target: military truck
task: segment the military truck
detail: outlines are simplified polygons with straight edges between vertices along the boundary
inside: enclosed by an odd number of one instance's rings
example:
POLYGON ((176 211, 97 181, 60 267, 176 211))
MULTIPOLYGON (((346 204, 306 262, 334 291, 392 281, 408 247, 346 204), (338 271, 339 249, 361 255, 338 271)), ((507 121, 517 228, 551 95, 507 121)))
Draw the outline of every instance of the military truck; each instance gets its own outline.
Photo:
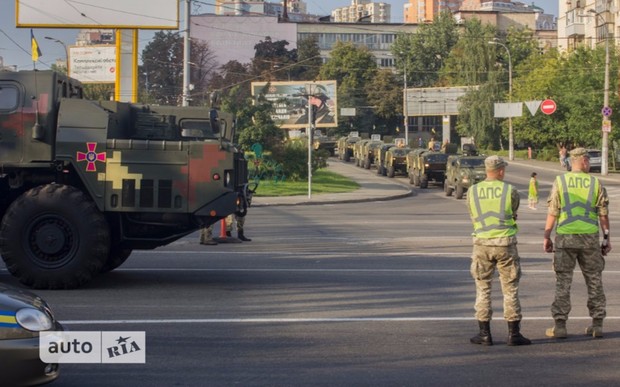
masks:
POLYGON ((456 199, 462 199, 465 192, 473 185, 485 179, 486 175, 484 164, 485 156, 480 156, 450 155, 446 165, 446 177, 444 183, 444 189, 446 196, 451 196, 454 191, 456 199))
POLYGON ((429 182, 434 182, 443 186, 445 178, 446 166, 447 160, 449 155, 445 153, 430 151, 420 148, 410 152, 407 156, 407 168, 410 184, 424 189, 428 187, 429 182))
POLYGON ((386 176, 387 172, 384 165, 385 158, 386 152, 392 147, 397 145, 394 143, 386 143, 375 149, 375 161, 374 163, 377 169, 377 174, 386 176))
POLYGON ((330 156, 336 156, 335 149, 337 145, 337 140, 329 136, 325 135, 319 130, 316 130, 313 136, 313 150, 326 150, 330 156))
POLYGON ((358 136, 346 136, 340 138, 337 143, 338 153, 338 159, 348 162, 350 161, 351 157, 353 157, 353 151, 354 145, 362 139, 358 136))
POLYGON ((83 87, 78 81, 52 71, 0 72, 0 252, 9 272, 25 285, 40 289, 62 289, 79 287, 96 275, 118 268, 135 249, 149 249, 168 244, 234 213, 244 215, 253 196, 247 182, 247 162, 233 143, 234 131, 233 117, 216 109, 215 98, 211 108, 155 106, 109 101, 91 101, 83 98, 83 87))
POLYGON ((397 173, 407 174, 407 168, 406 160, 407 154, 412 150, 408 147, 394 146, 387 150, 384 162, 384 167, 386 171, 386 175, 392 179, 397 173))

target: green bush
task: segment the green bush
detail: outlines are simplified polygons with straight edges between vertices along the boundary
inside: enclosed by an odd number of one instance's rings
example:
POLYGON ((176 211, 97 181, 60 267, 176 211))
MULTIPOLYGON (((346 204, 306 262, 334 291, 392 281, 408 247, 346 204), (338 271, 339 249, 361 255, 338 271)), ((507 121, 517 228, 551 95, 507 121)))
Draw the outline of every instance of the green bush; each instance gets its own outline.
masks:
MULTIPOLYGON (((308 154, 307 141, 303 140, 292 140, 287 142, 278 156, 278 160, 282 167, 283 172, 287 180, 297 181, 306 179, 308 174, 308 154)), ((319 169, 327 166, 327 160, 329 156, 329 152, 325 150, 312 150, 312 172, 315 173, 319 169)))

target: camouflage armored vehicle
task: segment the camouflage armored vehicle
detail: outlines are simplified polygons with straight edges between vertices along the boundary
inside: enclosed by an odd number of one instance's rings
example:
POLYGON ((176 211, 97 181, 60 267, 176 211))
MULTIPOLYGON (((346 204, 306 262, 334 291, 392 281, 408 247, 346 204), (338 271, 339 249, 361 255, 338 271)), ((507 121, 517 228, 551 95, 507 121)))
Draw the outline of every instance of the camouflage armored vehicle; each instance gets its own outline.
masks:
POLYGON ((323 134, 318 129, 313 136, 313 150, 324 150, 328 151, 330 156, 336 156, 335 149, 337 145, 337 141, 333 138, 323 134))
POLYGON ((363 168, 369 169, 374 162, 375 156, 375 149, 379 149, 382 144, 383 146, 383 141, 379 140, 371 140, 364 145, 362 151, 361 157, 362 157, 361 163, 363 168))
POLYGON ((27 286, 46 289, 75 288, 87 282, 98 273, 109 271, 121 265, 135 249, 149 249, 168 244, 234 213, 244 214, 252 197, 247 182, 247 163, 232 141, 234 134, 233 117, 214 108, 152 106, 110 101, 90 101, 82 98, 83 88, 78 81, 51 71, 0 72, 0 252, 9 272, 27 286))
POLYGON ((407 154, 412 150, 408 147, 393 146, 387 150, 384 163, 384 167, 386 171, 386 175, 391 178, 395 176, 397 172, 398 173, 407 174, 407 165, 406 160, 407 154))
POLYGON ((387 151, 392 147, 397 145, 393 143, 387 143, 389 144, 384 144, 379 147, 375 149, 375 159, 374 163, 377 168, 377 174, 386 176, 387 172, 384 165, 385 157, 387 151))
POLYGON ((446 196, 451 196, 454 191, 456 199, 462 199, 465 192, 473 185, 485 179, 486 175, 484 163, 485 156, 474 156, 452 155, 448 157, 446 169, 446 178, 444 182, 444 189, 446 196))
POLYGON ((446 166, 447 160, 449 155, 445 153, 428 151, 425 150, 421 151, 414 150, 407 155, 407 169, 410 183, 421 188, 427 188, 429 183, 430 182, 434 182, 443 186, 445 178, 446 166))
POLYGON ((340 138, 337 143, 338 153, 338 159, 348 162, 353 156, 353 150, 354 146, 357 142, 361 140, 361 138, 357 136, 346 136, 340 138))

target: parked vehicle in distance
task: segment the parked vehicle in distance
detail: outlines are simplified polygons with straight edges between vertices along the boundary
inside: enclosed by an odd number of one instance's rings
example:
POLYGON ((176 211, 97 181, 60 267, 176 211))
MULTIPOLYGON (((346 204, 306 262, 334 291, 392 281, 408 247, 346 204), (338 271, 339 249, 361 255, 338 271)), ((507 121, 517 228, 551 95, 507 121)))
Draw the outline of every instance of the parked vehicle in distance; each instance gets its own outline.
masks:
POLYGON ((398 173, 407 174, 406 166, 407 168, 406 160, 407 154, 412 150, 408 147, 393 146, 387 150, 384 165, 385 170, 388 177, 392 178, 398 173))
POLYGON ((434 182, 443 186, 445 176, 447 160, 449 155, 445 153, 432 151, 422 150, 424 151, 413 151, 408 154, 407 159, 407 169, 410 183, 421 188, 427 188, 429 183, 430 182, 434 182))
POLYGON ((595 149, 591 149, 587 150, 589 157, 590 172, 596 172, 600 173, 602 168, 602 154, 601 150, 595 149))
POLYGON ((377 174, 381 175, 386 176, 387 173, 385 167, 385 156, 388 150, 393 147, 397 145, 394 143, 386 143, 375 149, 375 164, 377 168, 377 174))
POLYGON ((0 283, 0 383, 4 386, 27 386, 48 383, 59 377, 59 364, 48 364, 41 361, 39 353, 39 331, 60 331, 64 330, 62 326, 55 318, 47 303, 40 297, 28 291, 16 288, 0 283))

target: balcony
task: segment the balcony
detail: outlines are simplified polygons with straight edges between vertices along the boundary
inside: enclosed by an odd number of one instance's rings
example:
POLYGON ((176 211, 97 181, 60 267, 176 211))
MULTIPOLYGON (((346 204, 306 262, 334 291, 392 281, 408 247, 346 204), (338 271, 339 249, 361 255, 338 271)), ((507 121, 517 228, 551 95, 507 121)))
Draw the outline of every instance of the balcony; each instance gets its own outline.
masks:
POLYGON ((584 11, 582 8, 576 8, 567 12, 566 13, 566 36, 568 37, 585 36, 585 25, 584 20, 587 18, 583 16, 584 11))

